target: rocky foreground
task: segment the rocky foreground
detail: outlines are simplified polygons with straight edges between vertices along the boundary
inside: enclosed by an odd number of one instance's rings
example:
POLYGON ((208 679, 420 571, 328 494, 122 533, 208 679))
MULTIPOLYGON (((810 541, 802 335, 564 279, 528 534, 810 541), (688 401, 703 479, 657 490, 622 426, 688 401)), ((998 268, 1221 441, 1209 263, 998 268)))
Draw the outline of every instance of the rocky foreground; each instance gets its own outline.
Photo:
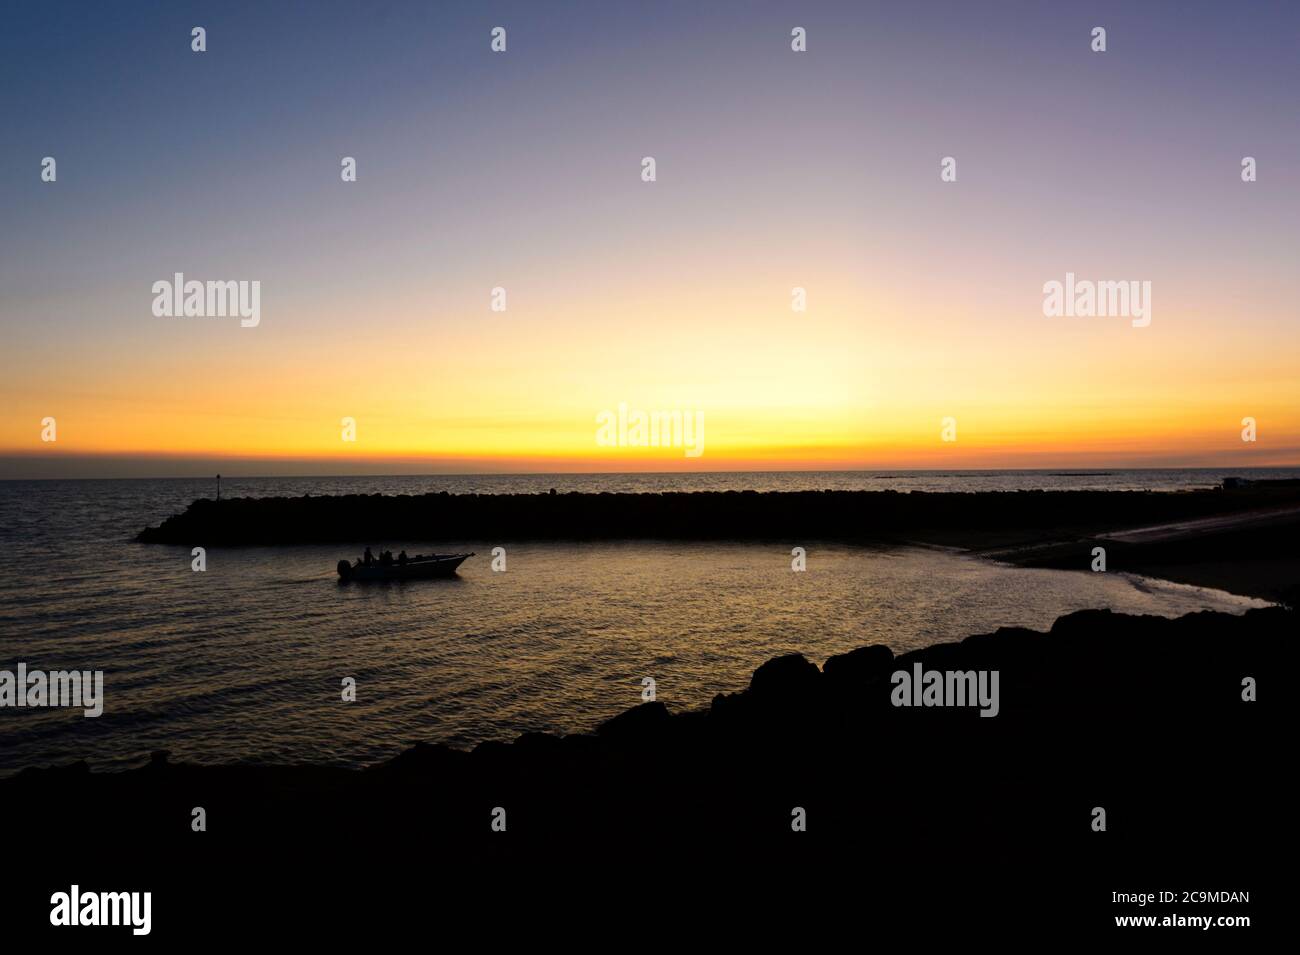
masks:
POLYGON ((1063 616, 1047 634, 1013 627, 896 656, 885 646, 868 646, 817 665, 797 655, 772 660, 757 669, 747 690, 717 697, 706 711, 674 712, 660 700, 629 710, 585 735, 563 737, 534 734, 465 751, 423 744, 364 771, 306 766, 179 766, 158 755, 150 766, 118 774, 91 773, 83 763, 26 772, 0 782, 0 809, 36 832, 56 831, 73 821, 80 830, 119 834, 137 848, 192 845, 191 809, 201 805, 222 844, 311 843, 330 832, 371 844, 419 845, 442 853, 559 841, 574 852, 623 840, 709 847, 738 843, 843 845, 858 840, 875 844, 964 845, 993 833, 1004 850, 1049 846, 1071 851, 1194 843, 1200 853, 1269 839, 1267 805, 1292 754, 1279 722, 1291 706, 1296 614, 1274 607, 1239 616, 1204 612, 1173 620, 1090 611, 1063 616), (917 670, 998 672, 996 716, 981 716, 979 706, 894 706, 891 674, 917 670), (490 825, 496 808, 504 809, 509 843, 490 825), (1097 806, 1106 809, 1106 833, 1091 829, 1097 806), (806 833, 791 830, 796 807, 806 811, 806 833), (1257 700, 1243 700, 1244 682, 1254 681, 1257 700))
POLYGON ((81 762, 0 780, 7 856, 21 874, 0 902, 8 926, 46 924, 52 895, 71 888, 151 890, 156 930, 250 938, 260 924, 311 936, 368 938, 381 925, 416 924, 433 941, 455 926, 482 941, 501 932, 655 933, 658 926, 694 923, 722 944, 769 934, 775 912, 791 927, 792 950, 817 950, 828 921, 867 937, 902 931, 919 945, 942 930, 970 938, 1114 936, 1116 915, 1248 915, 1261 935, 1284 914, 1274 875, 1292 864, 1290 809, 1295 612, 1274 607, 1237 616, 1203 612, 1174 620, 1088 611, 1062 617, 1048 633, 1011 628, 897 656, 882 646, 865 647, 815 665, 796 654, 767 662, 742 692, 718 696, 707 710, 675 713, 661 701, 641 705, 580 736, 529 735, 464 751, 422 744, 365 771, 302 766, 179 766, 162 757, 125 774, 94 773, 81 762), (894 707, 892 673, 998 670, 998 715, 980 716, 980 707, 894 707), (1114 893, 1170 891, 1252 892, 1212 905, 1117 906, 1114 893), (193 831, 196 806, 206 812, 206 831, 193 831), (1254 681, 1257 700, 1243 700, 1244 682, 1254 681))

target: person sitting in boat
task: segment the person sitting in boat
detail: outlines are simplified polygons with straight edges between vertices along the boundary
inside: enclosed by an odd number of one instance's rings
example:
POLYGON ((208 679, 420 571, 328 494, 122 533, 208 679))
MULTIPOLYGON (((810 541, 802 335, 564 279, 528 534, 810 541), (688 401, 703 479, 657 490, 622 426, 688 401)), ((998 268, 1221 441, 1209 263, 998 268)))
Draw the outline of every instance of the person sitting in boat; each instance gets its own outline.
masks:
POLYGON ((400 565, 405 565, 408 560, 408 556, 404 549, 399 554, 397 560, 400 565))
POLYGON ((393 556, 391 551, 387 551, 382 552, 380 560, 382 565, 386 567, 391 566, 393 562, 393 556))
POLYGON ((370 547, 368 545, 364 553, 364 563, 366 566, 370 566, 374 563, 374 558, 370 547))

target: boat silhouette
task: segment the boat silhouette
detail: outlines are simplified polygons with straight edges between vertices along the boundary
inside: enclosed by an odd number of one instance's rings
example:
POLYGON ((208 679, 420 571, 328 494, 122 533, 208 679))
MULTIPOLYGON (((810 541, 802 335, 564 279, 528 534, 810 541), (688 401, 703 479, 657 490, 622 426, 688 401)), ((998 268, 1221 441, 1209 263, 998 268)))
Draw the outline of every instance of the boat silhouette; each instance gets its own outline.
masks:
POLYGON ((376 581, 442 578, 453 576, 460 564, 475 553, 471 553, 440 555, 418 555, 405 561, 394 560, 390 563, 373 562, 368 565, 359 560, 355 564, 341 559, 336 568, 342 581, 376 581))

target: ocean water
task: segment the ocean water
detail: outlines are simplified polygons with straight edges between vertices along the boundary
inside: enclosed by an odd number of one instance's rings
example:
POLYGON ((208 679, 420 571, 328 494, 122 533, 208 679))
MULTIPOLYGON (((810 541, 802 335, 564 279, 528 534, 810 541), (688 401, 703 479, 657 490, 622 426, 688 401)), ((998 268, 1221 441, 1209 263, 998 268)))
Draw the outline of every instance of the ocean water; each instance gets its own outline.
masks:
MULTIPOLYGON (((1060 613, 1095 607, 1172 616, 1207 607, 1238 612, 1261 602, 1213 591, 1122 575, 1008 568, 945 551, 913 548, 877 550, 807 541, 807 572, 792 573, 788 545, 659 542, 522 544, 468 539, 439 549, 477 551, 454 580, 341 586, 334 565, 355 550, 328 546, 211 549, 206 573, 193 572, 188 548, 134 544, 133 534, 213 492, 214 481, 182 480, 0 481, 0 668, 104 670, 104 715, 94 719, 66 709, 0 708, 0 773, 84 758, 99 768, 125 768, 164 748, 180 759, 204 762, 267 761, 367 765, 421 740, 464 746, 530 731, 581 732, 639 702, 643 677, 655 678, 658 698, 674 709, 704 706, 717 693, 742 689, 756 666, 778 654, 799 651, 815 661, 873 642, 901 651, 1007 625, 1046 628, 1060 613), (490 550, 506 547, 507 571, 491 572, 490 550), (355 678, 357 702, 341 702, 341 683, 355 678)), ((1150 472, 1074 474, 1039 472, 624 475, 225 479, 222 495, 453 491, 773 489, 892 486, 901 490, 1038 486, 1181 487, 1213 485, 1227 472, 1150 472)), ((384 541, 392 550, 428 551, 427 541, 384 541)))

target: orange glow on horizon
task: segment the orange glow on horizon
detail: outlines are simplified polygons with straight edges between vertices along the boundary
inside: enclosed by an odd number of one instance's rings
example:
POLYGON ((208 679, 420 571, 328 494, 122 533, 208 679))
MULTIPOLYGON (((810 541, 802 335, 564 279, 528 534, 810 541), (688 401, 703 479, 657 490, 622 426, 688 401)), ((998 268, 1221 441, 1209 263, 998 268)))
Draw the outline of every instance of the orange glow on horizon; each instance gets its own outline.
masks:
POLYGON ((337 462, 341 468, 520 471, 740 470, 1300 465, 1300 381, 1292 373, 1298 351, 1291 337, 1240 336, 1231 324, 1211 319, 1211 304, 1171 316, 1158 308, 1151 327, 1135 330, 1126 322, 1046 320, 1033 300, 1008 314, 1003 305, 963 303, 953 290, 926 289, 919 304, 892 288, 865 289, 851 276, 825 276, 806 314, 790 311, 788 289, 772 276, 726 273, 709 281, 699 276, 672 293, 651 289, 632 301, 602 286, 592 300, 527 302, 519 293, 505 315, 464 311, 460 322, 433 321, 402 296, 400 310, 360 330, 342 304, 303 316, 269 310, 255 330, 213 320, 154 320, 147 335, 114 339, 94 348, 47 343, 0 386, 8 413, 0 423, 0 455, 337 462), (704 413, 703 454, 688 458, 681 449, 599 446, 596 416, 623 403, 635 410, 704 413), (42 444, 40 422, 48 415, 57 419, 58 442, 42 444), (1240 441, 1241 419, 1257 419, 1259 442, 1240 441), (941 441, 942 421, 956 418, 957 441, 941 441), (356 442, 340 438, 345 416, 357 421, 356 442))

